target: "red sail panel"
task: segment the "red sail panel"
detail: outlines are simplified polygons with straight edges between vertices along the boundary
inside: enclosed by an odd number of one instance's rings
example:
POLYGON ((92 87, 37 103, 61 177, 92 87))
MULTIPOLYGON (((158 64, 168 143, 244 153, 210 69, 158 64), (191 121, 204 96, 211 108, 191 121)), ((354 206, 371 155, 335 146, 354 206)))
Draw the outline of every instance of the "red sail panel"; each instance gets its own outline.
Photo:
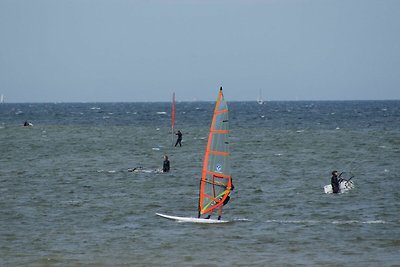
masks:
POLYGON ((172 110, 171 114, 172 120, 172 129, 174 129, 175 125, 175 92, 173 92, 172 103, 172 110))

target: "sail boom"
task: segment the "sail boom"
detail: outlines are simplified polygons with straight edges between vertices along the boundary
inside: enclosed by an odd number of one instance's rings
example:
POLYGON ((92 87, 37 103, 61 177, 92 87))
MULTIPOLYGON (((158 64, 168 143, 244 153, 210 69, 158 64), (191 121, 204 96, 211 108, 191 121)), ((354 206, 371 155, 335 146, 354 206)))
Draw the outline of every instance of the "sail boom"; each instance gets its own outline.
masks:
MULTIPOLYGON (((224 175, 220 173, 212 172, 206 172, 206 174, 214 176, 219 176, 219 178, 231 179, 232 177, 229 175, 224 175)), ((227 187, 228 185, 229 184, 224 184, 220 182, 212 182, 206 179, 202 179, 201 181, 211 184, 227 187)))
MULTIPOLYGON (((230 179, 233 177, 230 175, 226 175, 218 172, 208 171, 204 171, 205 173, 204 177, 206 175, 212 175, 212 176, 220 178, 230 179)), ((207 179, 203 179, 200 181, 207 181, 207 179)))

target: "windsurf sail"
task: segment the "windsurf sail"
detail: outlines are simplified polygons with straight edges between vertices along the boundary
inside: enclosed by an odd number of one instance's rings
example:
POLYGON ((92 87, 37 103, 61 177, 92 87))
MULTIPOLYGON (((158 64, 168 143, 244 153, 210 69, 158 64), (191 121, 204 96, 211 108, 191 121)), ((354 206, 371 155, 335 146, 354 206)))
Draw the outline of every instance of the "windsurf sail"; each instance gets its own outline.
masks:
POLYGON ((216 103, 210 129, 209 133, 207 146, 205 154, 200 184, 198 217, 206 213, 210 213, 215 209, 221 206, 228 197, 230 192, 232 189, 232 179, 230 167, 230 158, 228 137, 229 133, 228 107, 223 95, 222 88, 221 86, 216 103))
POLYGON ((174 137, 175 121, 175 92, 173 92, 172 101, 172 108, 171 117, 172 123, 171 121, 172 131, 172 145, 174 145, 174 137))
POLYGON ((259 93, 259 95, 257 99, 257 103, 260 104, 264 104, 264 102, 262 98, 262 93, 260 88, 259 93))

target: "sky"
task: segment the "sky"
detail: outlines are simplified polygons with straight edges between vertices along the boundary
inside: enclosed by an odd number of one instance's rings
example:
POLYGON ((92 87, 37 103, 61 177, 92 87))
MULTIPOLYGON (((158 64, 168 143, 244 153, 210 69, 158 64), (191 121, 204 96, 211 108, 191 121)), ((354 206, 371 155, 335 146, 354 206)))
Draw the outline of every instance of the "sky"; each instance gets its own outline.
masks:
POLYGON ((0 91, 6 102, 114 102, 171 101, 173 91, 177 101, 215 100, 220 86, 224 88, 225 98, 229 101, 255 101, 261 90, 264 100, 381 100, 400 99, 400 1, 394 0, 164 0, 0 0, 0 91))

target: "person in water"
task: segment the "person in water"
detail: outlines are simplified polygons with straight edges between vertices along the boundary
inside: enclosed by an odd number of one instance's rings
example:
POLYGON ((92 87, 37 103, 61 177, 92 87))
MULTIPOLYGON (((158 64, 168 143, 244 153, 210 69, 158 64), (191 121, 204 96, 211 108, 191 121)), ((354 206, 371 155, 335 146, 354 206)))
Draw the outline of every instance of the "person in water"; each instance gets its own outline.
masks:
POLYGON ((179 130, 175 133, 178 137, 177 138, 176 144, 175 142, 175 147, 179 144, 181 146, 183 145, 181 144, 182 138, 182 134, 180 130, 179 130))
POLYGON ((333 192, 334 193, 339 193, 340 189, 339 184, 340 186, 338 175, 338 173, 335 169, 333 172, 332 170, 331 184, 333 192))
POLYGON ((170 161, 168 160, 168 156, 166 155, 164 156, 163 167, 163 172, 169 172, 170 170, 170 161))
POLYGON ((24 122, 24 127, 28 127, 33 125, 33 124, 27 121, 24 122))
MULTIPOLYGON (((224 201, 223 204, 218 207, 218 220, 221 220, 222 215, 222 211, 223 207, 224 206, 229 202, 230 198, 230 193, 234 190, 234 186, 232 182, 231 183, 231 187, 230 191, 228 195, 224 201)), ((205 218, 206 219, 210 219, 211 215, 211 213, 205 218)))

